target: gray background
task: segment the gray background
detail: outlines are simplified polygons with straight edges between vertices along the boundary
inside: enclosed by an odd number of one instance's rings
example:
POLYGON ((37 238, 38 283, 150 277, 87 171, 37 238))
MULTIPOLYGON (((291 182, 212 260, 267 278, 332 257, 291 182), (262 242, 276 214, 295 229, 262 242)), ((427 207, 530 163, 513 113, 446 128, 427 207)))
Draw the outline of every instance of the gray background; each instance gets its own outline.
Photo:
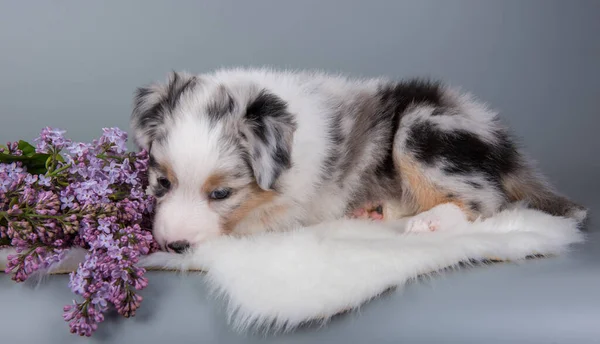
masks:
MULTIPOLYGON (((569 0, 357 1, 334 0, 273 1, 5 1, 0 2, 0 141, 31 139, 46 125, 67 129, 71 138, 86 141, 98 135, 103 126, 127 127, 133 89, 152 80, 163 79, 171 69, 203 72, 221 66, 246 65, 320 69, 360 76, 431 76, 471 91, 499 111, 557 187, 593 210, 600 204, 597 178, 600 173, 599 141, 600 53, 600 1, 569 0)), ((411 285, 402 293, 393 293, 362 309, 361 313, 336 320, 331 326, 264 341, 294 343, 329 340, 344 342, 395 342, 399 340, 489 343, 517 338, 534 342, 589 342, 600 341, 600 276, 598 247, 594 241, 566 257, 530 262, 521 267, 506 265, 452 273, 426 283, 411 285)), ((135 338, 147 342, 186 341, 231 343, 248 341, 261 342, 259 337, 241 337, 228 331, 217 303, 207 298, 201 277, 182 278, 158 273, 152 274, 143 309, 135 319, 106 321, 95 340, 125 342, 135 338)), ((61 306, 71 300, 64 278, 54 278, 35 292, 2 276, 0 280, 0 333, 9 338, 5 343, 81 342, 69 334, 59 315, 61 306)), ((599 239, 592 220, 592 240, 599 239)))

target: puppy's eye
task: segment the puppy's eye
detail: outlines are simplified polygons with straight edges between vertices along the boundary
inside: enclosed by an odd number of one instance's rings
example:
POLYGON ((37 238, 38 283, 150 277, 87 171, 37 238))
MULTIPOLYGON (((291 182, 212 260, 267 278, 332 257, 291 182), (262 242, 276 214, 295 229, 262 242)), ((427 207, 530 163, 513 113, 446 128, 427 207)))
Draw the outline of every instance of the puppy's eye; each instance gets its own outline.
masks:
POLYGON ((169 189, 171 185, 170 181, 167 178, 163 177, 159 177, 157 180, 158 184, 165 189, 169 189))
POLYGON ((231 194, 231 189, 227 188, 219 188, 214 190, 209 194, 209 198, 215 200, 222 200, 228 198, 231 194))

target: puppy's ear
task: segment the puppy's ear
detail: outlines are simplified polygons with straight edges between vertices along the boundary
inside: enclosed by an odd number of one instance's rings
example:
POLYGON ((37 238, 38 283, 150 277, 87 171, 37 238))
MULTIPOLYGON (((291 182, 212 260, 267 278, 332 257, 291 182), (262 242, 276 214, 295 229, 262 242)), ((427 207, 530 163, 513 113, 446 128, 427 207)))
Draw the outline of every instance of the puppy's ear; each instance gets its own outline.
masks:
POLYGON ((197 77, 184 73, 172 72, 169 77, 166 83, 157 83, 144 87, 137 88, 134 98, 134 104, 132 113, 130 123, 134 136, 135 143, 142 148, 148 150, 152 142, 166 134, 166 128, 165 124, 171 115, 183 93, 193 88, 198 82, 197 77))
POLYGON ((246 109, 241 128, 241 136, 248 150, 251 166, 258 185, 264 190, 271 190, 281 173, 291 167, 291 158, 293 137, 297 126, 294 115, 287 111, 287 103, 277 96, 266 91, 262 90, 251 100, 246 109))

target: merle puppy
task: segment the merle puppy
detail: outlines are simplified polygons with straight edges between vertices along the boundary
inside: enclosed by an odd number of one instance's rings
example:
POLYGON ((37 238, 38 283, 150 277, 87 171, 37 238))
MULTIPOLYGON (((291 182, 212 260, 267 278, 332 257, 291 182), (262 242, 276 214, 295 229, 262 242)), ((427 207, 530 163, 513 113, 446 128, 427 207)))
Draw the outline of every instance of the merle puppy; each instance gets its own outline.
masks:
MULTIPOLYGON (((241 235, 267 231, 279 231, 340 218, 363 205, 384 202, 395 204, 397 217, 406 218, 419 214, 421 218, 433 217, 424 230, 435 230, 435 207, 450 203, 470 220, 489 216, 515 202, 522 201, 532 207, 554 215, 572 217, 582 221, 586 216, 586 210, 555 192, 522 154, 495 113, 469 95, 460 93, 439 83, 419 80, 397 81, 382 79, 359 80, 316 72, 296 72, 265 69, 225 69, 202 75, 173 73, 167 82, 154 84, 138 89, 131 120, 136 143, 150 152, 151 160, 149 192, 158 198, 154 234, 164 249, 174 252, 182 252, 211 237, 223 234, 241 235)), ((413 221, 407 230, 422 230, 422 220, 417 227, 413 221)))

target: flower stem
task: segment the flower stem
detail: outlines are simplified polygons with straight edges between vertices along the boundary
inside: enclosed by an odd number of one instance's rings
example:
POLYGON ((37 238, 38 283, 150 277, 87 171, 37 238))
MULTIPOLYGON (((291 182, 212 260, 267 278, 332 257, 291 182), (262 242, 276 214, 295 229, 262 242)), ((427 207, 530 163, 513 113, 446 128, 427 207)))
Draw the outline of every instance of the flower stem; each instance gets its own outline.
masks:
POLYGON ((33 218, 53 219, 63 219, 63 218, 68 215, 46 215, 30 213, 26 216, 33 218))
POLYGON ((71 164, 67 164, 58 169, 51 172, 48 172, 47 175, 48 176, 52 177, 55 176, 71 167, 71 164))
POLYGON ((118 156, 102 153, 100 155, 99 153, 96 157, 104 160, 109 159, 114 159, 120 162, 124 161, 125 158, 121 157, 122 156, 118 156))

